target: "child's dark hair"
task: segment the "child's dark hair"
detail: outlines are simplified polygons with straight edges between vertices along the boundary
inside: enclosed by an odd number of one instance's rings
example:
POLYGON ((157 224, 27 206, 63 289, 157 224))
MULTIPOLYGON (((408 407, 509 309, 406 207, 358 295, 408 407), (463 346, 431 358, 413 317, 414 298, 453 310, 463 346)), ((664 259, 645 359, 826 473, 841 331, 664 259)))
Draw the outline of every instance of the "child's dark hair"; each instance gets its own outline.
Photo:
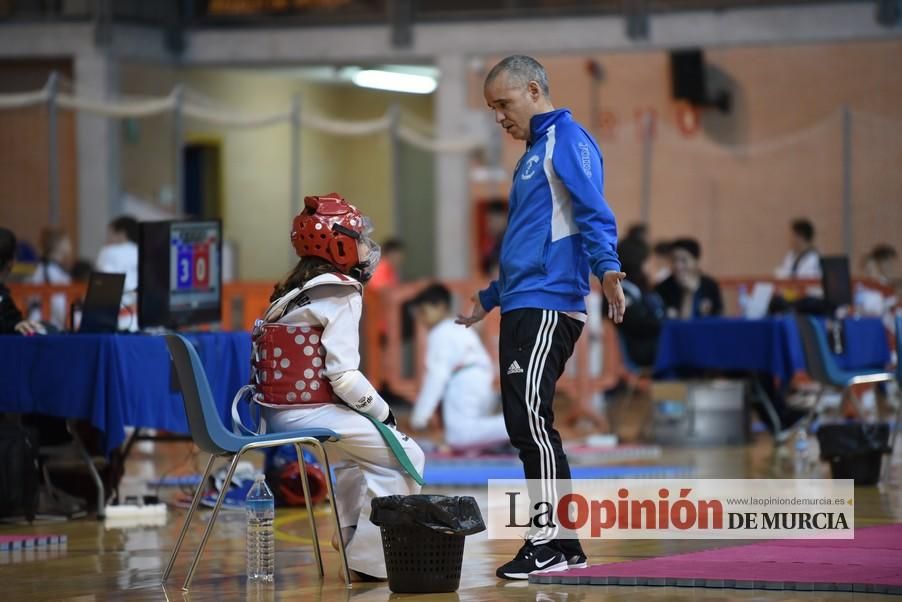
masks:
POLYGON ((137 243, 139 236, 139 223, 133 216, 123 215, 112 221, 109 226, 112 231, 119 233, 124 234, 129 242, 137 243))
POLYGON ((301 258, 294 268, 288 273, 284 279, 277 283, 274 287, 273 292, 270 298, 270 303, 275 301, 289 292, 294 289, 302 287, 310 280, 318 276, 329 273, 338 273, 337 268, 325 260, 314 256, 307 256, 301 258))
POLYGON ((9 229, 0 227, 0 270, 4 269, 15 257, 17 241, 13 232, 9 229))
POLYGON ((450 290, 440 283, 433 283, 428 286, 419 293, 412 301, 412 306, 418 306, 424 304, 436 304, 443 305, 450 308, 452 298, 450 290))

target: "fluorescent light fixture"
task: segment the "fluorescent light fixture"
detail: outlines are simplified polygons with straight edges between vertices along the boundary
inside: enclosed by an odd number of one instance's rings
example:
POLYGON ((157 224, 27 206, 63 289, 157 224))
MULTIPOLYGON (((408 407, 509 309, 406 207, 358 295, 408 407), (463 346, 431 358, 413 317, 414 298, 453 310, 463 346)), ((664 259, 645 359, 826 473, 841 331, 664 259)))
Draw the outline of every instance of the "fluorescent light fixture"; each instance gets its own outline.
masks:
POLYGON ((362 70, 353 75, 352 80, 357 86, 382 90, 407 93, 424 94, 432 93, 437 88, 437 80, 432 76, 379 70, 362 70))

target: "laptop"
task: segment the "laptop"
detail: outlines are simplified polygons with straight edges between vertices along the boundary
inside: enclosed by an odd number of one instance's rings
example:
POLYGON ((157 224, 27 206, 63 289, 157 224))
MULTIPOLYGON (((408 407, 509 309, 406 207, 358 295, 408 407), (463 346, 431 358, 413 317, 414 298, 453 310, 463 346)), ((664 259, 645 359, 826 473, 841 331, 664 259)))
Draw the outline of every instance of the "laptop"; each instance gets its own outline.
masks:
POLYGON ((77 333, 115 333, 118 329, 118 320, 125 280, 125 274, 116 273, 91 272, 84 303, 82 307, 80 324, 77 333))

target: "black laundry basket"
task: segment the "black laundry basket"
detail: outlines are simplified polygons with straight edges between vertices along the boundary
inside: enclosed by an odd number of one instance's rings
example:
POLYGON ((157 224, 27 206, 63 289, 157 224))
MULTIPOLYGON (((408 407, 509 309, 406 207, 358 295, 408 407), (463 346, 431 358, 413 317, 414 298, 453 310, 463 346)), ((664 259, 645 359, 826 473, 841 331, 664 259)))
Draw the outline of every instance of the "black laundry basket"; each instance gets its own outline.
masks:
POLYGON ((823 460, 830 462, 833 479, 853 479, 856 485, 875 485, 879 480, 883 456, 889 449, 889 437, 890 429, 887 423, 853 423, 824 424, 818 429, 817 434, 823 460))
POLYGON ((439 593, 456 591, 459 586, 466 535, 483 531, 485 526, 477 504, 472 497, 454 497, 432 495, 390 496, 373 499, 371 521, 380 527, 390 590, 396 593, 439 593))

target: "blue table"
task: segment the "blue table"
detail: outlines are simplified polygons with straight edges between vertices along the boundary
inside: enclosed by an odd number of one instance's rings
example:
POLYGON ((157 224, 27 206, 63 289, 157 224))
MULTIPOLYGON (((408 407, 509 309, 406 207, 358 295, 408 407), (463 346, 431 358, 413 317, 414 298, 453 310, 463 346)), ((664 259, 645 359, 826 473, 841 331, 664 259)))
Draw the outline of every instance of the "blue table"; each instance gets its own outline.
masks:
MULTIPOLYGON (((805 370, 806 364, 800 337, 794 319, 790 317, 774 317, 754 320, 738 318, 709 318, 685 321, 677 320, 665 322, 661 333, 655 367, 655 375, 659 377, 675 377, 682 373, 708 370, 763 373, 778 377, 784 385, 788 384, 795 373, 805 370)), ((843 369, 884 368, 891 359, 886 332, 880 318, 850 318, 843 321, 845 345, 842 354, 836 356, 838 365, 843 369)))
MULTIPOLYGON (((18 336, 0 336, 0 412, 30 413, 37 412, 60 417, 86 420, 103 433, 104 452, 108 452, 124 443, 126 426, 160 429, 176 433, 189 433, 181 393, 171 391, 171 364, 164 337, 148 335, 80 335, 18 336)), ((234 394, 249 379, 250 337, 246 332, 229 333, 195 333, 186 336, 197 348, 225 424, 231 425, 230 403, 234 394)))

